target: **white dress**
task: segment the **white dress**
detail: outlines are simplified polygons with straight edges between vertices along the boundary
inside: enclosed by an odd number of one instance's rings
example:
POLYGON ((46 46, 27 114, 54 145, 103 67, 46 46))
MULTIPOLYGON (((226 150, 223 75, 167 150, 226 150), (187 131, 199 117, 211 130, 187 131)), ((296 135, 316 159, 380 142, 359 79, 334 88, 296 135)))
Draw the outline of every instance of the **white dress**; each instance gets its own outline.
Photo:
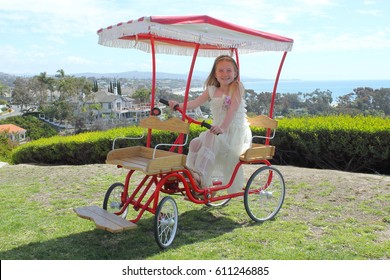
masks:
MULTIPOLYGON (((246 116, 246 106, 244 98, 244 89, 241 84, 240 91, 242 97, 238 108, 227 130, 223 134, 217 135, 211 133, 207 130, 199 135, 199 139, 201 142, 201 147, 198 152, 194 153, 190 151, 187 156, 187 166, 198 171, 204 175, 204 185, 211 186, 214 179, 222 180, 224 186, 230 181, 232 174, 241 154, 250 147, 252 138, 251 131, 246 116)), ((221 125, 226 115, 227 111, 225 104, 227 96, 217 97, 213 97, 216 90, 216 86, 208 86, 208 91, 210 99, 210 107, 213 118, 212 125, 221 125)), ((228 190, 229 193, 239 192, 244 186, 244 179, 242 167, 241 166, 232 185, 228 190)))

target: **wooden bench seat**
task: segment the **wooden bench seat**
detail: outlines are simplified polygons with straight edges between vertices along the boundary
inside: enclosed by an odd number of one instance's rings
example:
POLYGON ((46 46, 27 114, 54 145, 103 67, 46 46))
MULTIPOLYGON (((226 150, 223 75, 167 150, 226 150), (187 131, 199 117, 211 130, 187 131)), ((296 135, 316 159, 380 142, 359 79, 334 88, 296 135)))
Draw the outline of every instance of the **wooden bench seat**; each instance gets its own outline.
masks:
MULTIPOLYGON (((274 132, 272 136, 253 136, 253 138, 262 138, 266 140, 264 144, 252 143, 252 146, 248 149, 240 156, 240 160, 246 162, 261 160, 267 160, 272 159, 275 153, 275 146, 270 145, 268 144, 269 140, 273 138, 274 132)), ((271 131, 275 132, 277 125, 277 121, 267 116, 263 115, 260 115, 253 118, 248 118, 250 125, 262 128, 268 129, 271 131)))
POLYGON ((73 209, 79 217, 86 219, 91 220, 95 222, 97 228, 105 230, 110 232, 115 233, 121 232, 125 230, 135 229, 137 226, 136 224, 124 219, 97 206, 88 206, 84 207, 81 207, 73 209))
POLYGON ((270 159, 274 156, 275 152, 275 146, 268 145, 258 144, 253 143, 251 148, 247 150, 240 156, 240 160, 243 161, 247 162, 259 160, 270 159))
POLYGON ((185 155, 167 151, 159 150, 155 150, 155 158, 153 158, 154 149, 141 146, 133 146, 135 147, 130 147, 118 149, 113 150, 109 152, 106 159, 106 163, 111 164, 117 165, 131 170, 136 170, 141 171, 149 175, 168 172, 183 169, 185 165, 186 159, 185 155))
MULTIPOLYGON (((162 173, 179 170, 184 168, 186 160, 186 156, 182 154, 158 149, 159 146, 183 146, 186 144, 165 144, 161 143, 152 148, 151 147, 137 146, 129 147, 111 150, 107 155, 106 159, 106 163, 115 165, 132 170, 136 170, 141 171, 148 175, 152 175, 162 173)), ((167 131, 178 134, 182 133, 186 135, 186 139, 185 143, 187 142, 189 130, 189 123, 183 121, 175 117, 164 121, 155 116, 150 116, 140 121, 140 127, 151 130, 153 129, 167 131)))

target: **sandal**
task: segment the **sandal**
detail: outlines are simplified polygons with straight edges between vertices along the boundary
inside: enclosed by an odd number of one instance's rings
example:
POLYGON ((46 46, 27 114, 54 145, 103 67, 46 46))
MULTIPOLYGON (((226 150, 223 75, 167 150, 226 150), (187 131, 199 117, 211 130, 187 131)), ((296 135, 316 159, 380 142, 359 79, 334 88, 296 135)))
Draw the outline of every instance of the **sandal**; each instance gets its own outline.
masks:
MULTIPOLYGON (((200 189, 204 189, 202 188, 204 187, 202 174, 199 172, 190 168, 186 167, 190 172, 193 178, 200 189)), ((187 179, 188 184, 190 187, 191 194, 197 199, 200 200, 204 199, 203 198, 203 194, 198 193, 194 190, 192 185, 189 179, 187 179)), ((189 199, 186 194, 185 197, 185 199, 189 200, 189 199)))
POLYGON ((193 178, 196 182, 199 188, 203 189, 204 187, 204 183, 203 176, 200 172, 193 169, 187 167, 187 168, 191 173, 193 178))

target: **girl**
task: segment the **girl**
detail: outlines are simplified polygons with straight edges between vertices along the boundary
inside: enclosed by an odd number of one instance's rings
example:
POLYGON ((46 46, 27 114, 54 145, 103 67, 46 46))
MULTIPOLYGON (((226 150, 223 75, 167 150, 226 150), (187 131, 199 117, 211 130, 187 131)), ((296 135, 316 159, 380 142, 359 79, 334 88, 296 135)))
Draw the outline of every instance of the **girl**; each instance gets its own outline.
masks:
MULTIPOLYGON (((250 147, 251 139, 252 135, 246 117, 246 113, 244 95, 245 91, 242 83, 238 81, 239 71, 237 64, 229 55, 221 55, 215 59, 212 69, 205 83, 205 91, 196 99, 188 102, 187 109, 194 109, 210 100, 210 107, 213 118, 212 127, 207 131, 203 132, 196 138, 191 141, 187 157, 186 164, 201 187, 212 186, 212 178, 219 177, 225 186, 229 181, 235 166, 238 161, 241 154, 250 147)), ((233 193, 242 190, 244 181, 242 168, 240 168, 231 187, 227 191, 233 193)), ((169 104, 172 110, 178 102, 170 100, 169 104)), ((178 107, 183 110, 183 105, 181 102, 178 107)))

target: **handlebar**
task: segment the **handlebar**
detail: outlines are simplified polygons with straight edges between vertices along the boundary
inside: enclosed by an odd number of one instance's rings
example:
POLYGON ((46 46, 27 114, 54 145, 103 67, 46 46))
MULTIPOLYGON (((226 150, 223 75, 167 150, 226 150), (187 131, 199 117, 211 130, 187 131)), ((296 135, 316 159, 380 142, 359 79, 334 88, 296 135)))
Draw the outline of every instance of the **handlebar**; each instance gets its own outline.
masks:
MULTIPOLYGON (((179 104, 176 104, 173 109, 181 113, 184 117, 190 123, 194 123, 206 128, 209 129, 212 127, 210 124, 204 121, 201 122, 197 121, 183 113, 183 111, 179 108, 179 104)), ((169 106, 169 104, 168 100, 163 99, 159 99, 159 102, 165 105, 169 106)))

